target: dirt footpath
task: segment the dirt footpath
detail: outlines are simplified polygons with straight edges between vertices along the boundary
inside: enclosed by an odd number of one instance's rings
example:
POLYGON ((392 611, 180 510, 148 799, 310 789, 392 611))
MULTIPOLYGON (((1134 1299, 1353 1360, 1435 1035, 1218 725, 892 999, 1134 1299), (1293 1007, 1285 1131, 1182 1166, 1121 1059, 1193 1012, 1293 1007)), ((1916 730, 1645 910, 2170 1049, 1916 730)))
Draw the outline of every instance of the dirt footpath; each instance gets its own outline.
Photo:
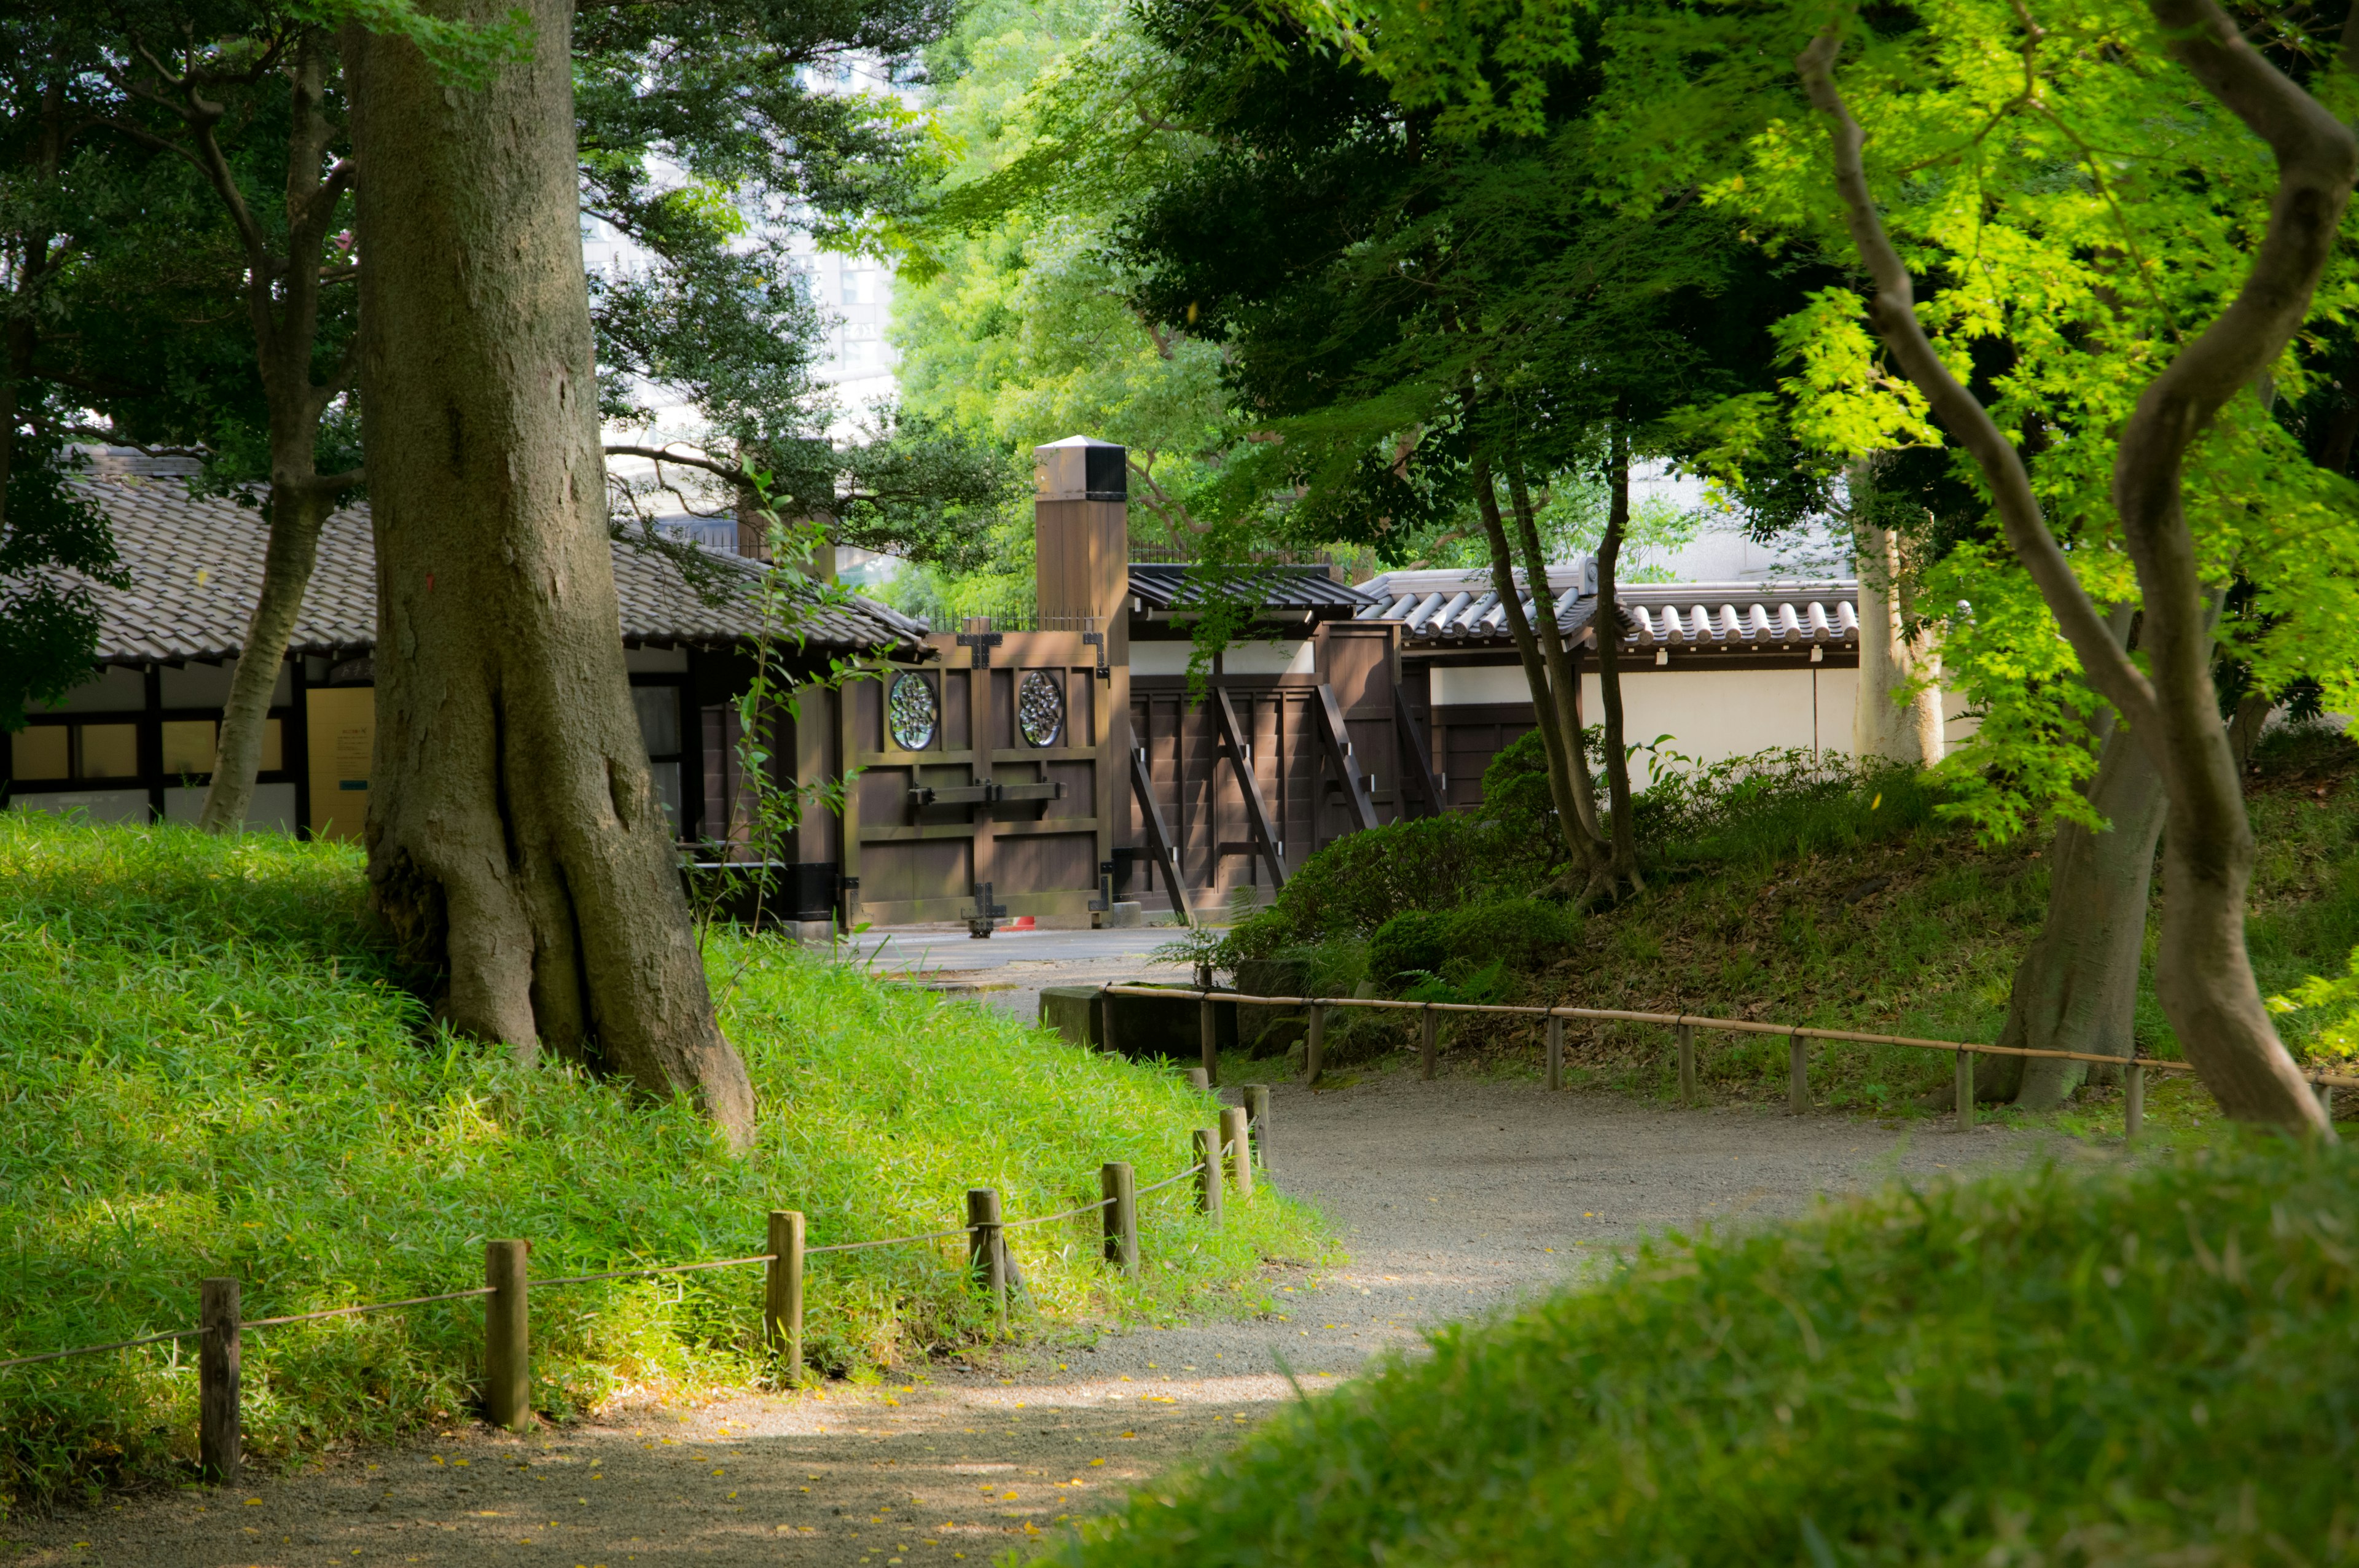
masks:
POLYGON ((1614 1247, 1663 1229, 1743 1226, 1892 1179, 2020 1161, 2035 1150, 2032 1134, 1921 1128, 1908 1134, 1828 1116, 1797 1120, 1751 1109, 1676 1112, 1603 1095, 1546 1094, 1527 1084, 1421 1083, 1405 1075, 1317 1094, 1282 1087, 1272 1109, 1274 1173, 1281 1185, 1322 1206, 1343 1231, 1353 1261, 1325 1280, 1281 1280, 1282 1316, 1110 1336, 973 1368, 913 1368, 879 1387, 737 1399, 688 1412, 655 1409, 523 1439, 458 1428, 417 1449, 332 1461, 327 1470, 220 1493, 195 1490, 1 1526, 7 1563, 207 1568, 402 1564, 582 1568, 669 1565, 980 1563, 1103 1508, 1175 1461, 1220 1449, 1294 1393, 1287 1371, 1312 1390, 1352 1374, 1374 1351, 1416 1345, 1421 1327, 1483 1313, 1588 1273, 1614 1247))

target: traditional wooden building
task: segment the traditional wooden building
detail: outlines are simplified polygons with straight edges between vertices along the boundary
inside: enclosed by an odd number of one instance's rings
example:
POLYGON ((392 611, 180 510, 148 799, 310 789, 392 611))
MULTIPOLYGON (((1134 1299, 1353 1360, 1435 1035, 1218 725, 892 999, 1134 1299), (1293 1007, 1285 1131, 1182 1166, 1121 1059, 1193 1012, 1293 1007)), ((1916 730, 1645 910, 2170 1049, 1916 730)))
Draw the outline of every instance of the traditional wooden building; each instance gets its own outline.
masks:
MULTIPOLYGON (((137 471, 117 460, 82 487, 108 514, 131 586, 94 589, 102 626, 92 677, 34 715, 5 748, 4 786, 11 807, 80 812, 103 822, 194 821, 212 767, 219 720, 260 581, 268 526, 264 513, 225 499, 192 499, 177 476, 137 471)), ((735 750, 736 700, 752 680, 751 651, 763 633, 756 588, 762 568, 728 554, 701 552, 709 584, 692 585, 670 557, 619 542, 613 556, 622 616, 618 627, 656 787, 683 844, 708 855, 745 840, 745 793, 735 750)), ((249 826, 312 837, 356 838, 365 815, 374 740, 375 561, 367 510, 358 505, 332 515, 276 690, 249 826)), ((863 600, 811 607, 776 654, 786 667, 815 671, 842 657, 927 663, 925 625, 863 600)), ((823 919, 836 903, 835 868, 824 863, 797 870, 800 903, 823 919)))

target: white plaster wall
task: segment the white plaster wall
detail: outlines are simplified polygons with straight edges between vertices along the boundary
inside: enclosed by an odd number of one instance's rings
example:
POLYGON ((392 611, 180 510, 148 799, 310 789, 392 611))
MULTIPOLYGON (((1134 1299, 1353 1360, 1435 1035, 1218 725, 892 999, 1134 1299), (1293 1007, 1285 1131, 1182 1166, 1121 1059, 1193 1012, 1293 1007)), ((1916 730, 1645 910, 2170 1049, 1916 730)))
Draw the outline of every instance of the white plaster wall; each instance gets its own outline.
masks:
MULTIPOLYGON (((1278 643, 1260 642, 1232 643, 1221 655, 1222 674, 1257 676, 1313 673, 1315 666, 1314 648, 1309 640, 1278 643)), ((1179 673, 1184 673, 1186 666, 1184 654, 1179 673)))
POLYGON ((1184 676, 1187 672, 1193 645, 1188 642, 1145 642, 1133 640, 1129 645, 1129 667, 1133 676, 1184 676))
MULTIPOLYGON (((1625 672, 1625 736, 1631 742, 1651 744, 1663 735, 1666 749, 1709 762, 1782 746, 1849 752, 1857 677, 1853 669, 1810 666, 1777 669, 1640 669, 1625 672)), ((1519 665, 1437 666, 1433 669, 1433 697, 1437 707, 1529 701, 1529 690, 1519 665)), ((1595 724, 1603 714, 1602 687, 1594 672, 1583 672, 1583 719, 1595 724)), ((1634 761, 1633 787, 1643 788, 1652 776, 1643 752, 1634 761)))

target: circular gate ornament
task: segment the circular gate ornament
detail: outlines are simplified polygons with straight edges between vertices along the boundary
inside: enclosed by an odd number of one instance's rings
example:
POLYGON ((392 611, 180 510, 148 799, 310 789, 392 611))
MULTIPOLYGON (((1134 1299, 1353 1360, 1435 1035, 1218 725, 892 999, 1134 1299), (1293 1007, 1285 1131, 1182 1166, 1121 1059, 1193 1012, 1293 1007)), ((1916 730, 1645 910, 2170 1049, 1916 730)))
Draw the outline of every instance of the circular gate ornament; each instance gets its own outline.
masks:
POLYGON ((939 722, 939 705, 929 682, 920 674, 905 671, 895 676, 888 695, 888 727, 893 742, 902 750, 913 752, 928 749, 935 738, 939 722))
POLYGON ((1022 734, 1028 745, 1042 749, 1057 744, 1065 722, 1064 703, 1058 683, 1046 672, 1036 670, 1026 673, 1019 687, 1018 719, 1022 734))

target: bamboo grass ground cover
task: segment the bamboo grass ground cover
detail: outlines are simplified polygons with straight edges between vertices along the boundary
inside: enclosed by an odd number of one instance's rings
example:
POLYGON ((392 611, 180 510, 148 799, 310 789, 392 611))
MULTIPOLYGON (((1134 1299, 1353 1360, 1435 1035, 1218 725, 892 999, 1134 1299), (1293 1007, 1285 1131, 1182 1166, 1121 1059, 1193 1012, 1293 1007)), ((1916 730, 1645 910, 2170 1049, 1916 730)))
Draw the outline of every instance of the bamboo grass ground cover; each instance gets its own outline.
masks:
POLYGON ((1045 1555, 1065 1568, 1608 1564, 2208 1563, 2348 1562, 2359 1550, 2359 1509, 2348 1479, 2359 1456, 2359 1160, 2348 1150, 2243 1133, 2136 1168, 2104 1160, 1884 1195, 1733 1242, 1668 1240, 1638 1252, 1614 1279, 1494 1321, 1434 1333, 1430 1357, 1401 1362, 1290 1407, 1223 1457, 1154 1483, 1045 1555))
MULTIPOLYGON (((1101 1161, 1130 1160, 1143 1185, 1186 1165, 1190 1130, 1212 1123, 1213 1108, 1173 1076, 1073 1049, 992 1010, 891 985, 766 939, 715 935, 708 954, 727 1033, 746 1054, 762 1109, 757 1150, 734 1159, 682 1106, 647 1104, 560 1064, 528 1068, 437 1029, 370 925, 358 853, 267 836, 217 840, 186 829, 89 827, 0 813, 0 1358, 192 1325, 201 1276, 237 1276, 250 1319, 479 1285, 486 1237, 528 1238, 536 1277, 759 1253, 768 1208, 803 1209, 812 1245, 940 1230, 961 1223, 967 1186, 1000 1185, 1012 1219, 1096 1199, 1101 1161)), ((246 1341, 244 1401, 247 1454, 268 1465, 469 1413, 480 1368, 482 1308, 469 1301, 263 1332, 246 1341)), ((1012 1315, 1018 1334, 1055 1336, 1101 1322, 1258 1308, 1266 1257, 1316 1258, 1326 1249, 1315 1216, 1266 1189, 1213 1230, 1191 1215, 1185 1184, 1141 1200, 1143 1276, 1122 1284, 1100 1264, 1095 1215, 1009 1233, 1029 1289, 1012 1315)), ((758 1267, 554 1289, 533 1296, 534 1406, 560 1418, 633 1389, 688 1391, 761 1381, 758 1267)), ((0 1513, 74 1487, 181 1477, 194 1452, 196 1375, 192 1340, 0 1371, 0 1513)), ((806 1353, 821 1368, 852 1373, 970 1342, 987 1331, 955 1240, 812 1260, 806 1353)))

